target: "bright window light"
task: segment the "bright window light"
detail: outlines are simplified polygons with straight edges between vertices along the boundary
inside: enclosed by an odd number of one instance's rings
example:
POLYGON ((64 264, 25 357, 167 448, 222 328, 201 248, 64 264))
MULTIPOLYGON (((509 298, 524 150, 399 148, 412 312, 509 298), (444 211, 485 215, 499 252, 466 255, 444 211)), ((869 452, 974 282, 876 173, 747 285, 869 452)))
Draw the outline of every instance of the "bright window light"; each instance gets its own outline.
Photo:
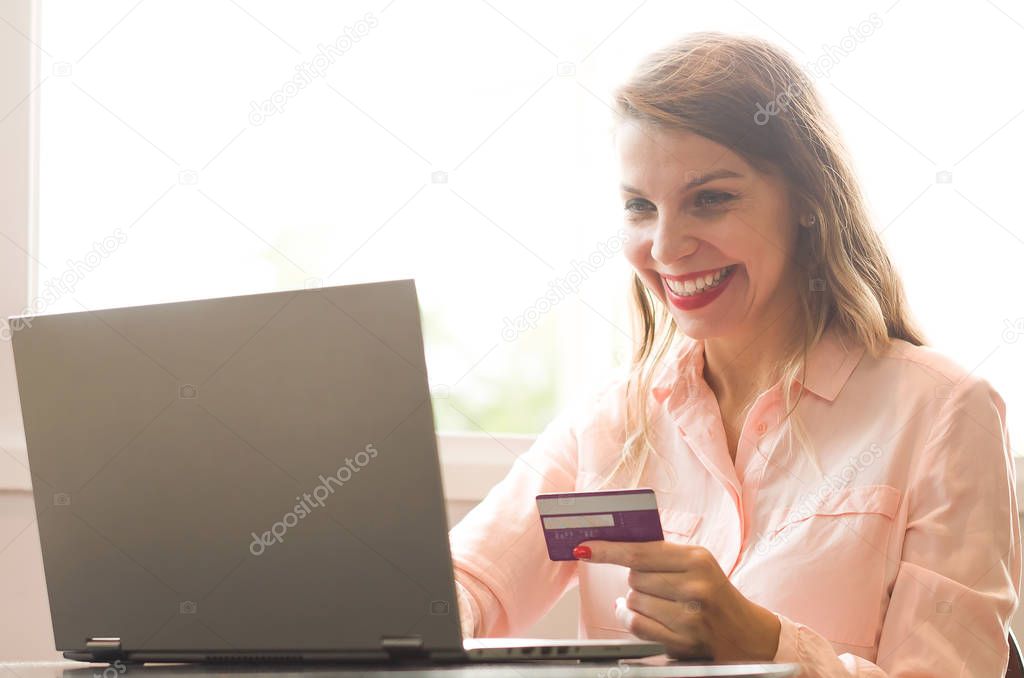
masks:
POLYGON ((760 35, 786 48, 810 69, 854 156, 875 220, 906 283, 912 308, 934 346, 995 385, 1008 403, 1011 431, 1024 432, 1024 286, 1020 278, 1024 231, 1019 205, 1019 150, 1024 147, 1024 88, 1004 86, 1024 59, 1024 12, 992 3, 849 2, 844 4, 743 2, 704 3, 394 2, 138 1, 92 3, 41 0, 39 269, 33 304, 43 313, 413 276, 420 294, 436 416, 440 430, 486 433, 537 433, 566 403, 596 386, 629 357, 628 265, 621 256, 622 209, 610 136, 609 92, 647 52, 688 31, 710 29, 760 35))

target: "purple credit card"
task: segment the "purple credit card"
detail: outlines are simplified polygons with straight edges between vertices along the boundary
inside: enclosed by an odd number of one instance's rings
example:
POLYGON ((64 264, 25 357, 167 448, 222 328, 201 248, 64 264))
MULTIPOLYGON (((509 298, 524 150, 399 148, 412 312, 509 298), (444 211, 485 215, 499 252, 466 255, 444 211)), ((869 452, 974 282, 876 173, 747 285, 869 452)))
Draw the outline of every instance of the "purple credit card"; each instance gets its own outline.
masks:
POLYGON ((555 561, 574 560, 572 552, 579 543, 590 540, 629 541, 655 541, 664 539, 654 491, 650 489, 636 489, 537 495, 536 499, 550 559, 555 561))

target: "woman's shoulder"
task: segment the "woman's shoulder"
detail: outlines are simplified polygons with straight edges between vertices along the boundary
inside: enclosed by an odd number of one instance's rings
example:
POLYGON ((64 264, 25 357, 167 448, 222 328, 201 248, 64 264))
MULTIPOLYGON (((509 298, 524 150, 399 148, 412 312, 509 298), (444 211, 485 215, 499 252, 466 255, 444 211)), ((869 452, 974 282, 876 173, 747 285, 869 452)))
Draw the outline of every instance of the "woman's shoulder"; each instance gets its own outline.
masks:
POLYGON ((894 362, 896 366, 900 366, 917 369, 928 375, 945 379, 951 381, 959 381, 970 375, 969 370, 955 359, 935 348, 925 345, 916 345, 902 339, 891 339, 888 345, 880 352, 879 359, 894 362))
POLYGON ((900 384, 904 391, 907 386, 916 386, 927 396, 942 400, 961 399, 976 400, 993 400, 1001 404, 1002 400, 995 388, 987 379, 978 374, 979 369, 993 354, 982 355, 977 364, 970 367, 942 351, 928 345, 917 345, 901 339, 892 339, 874 360, 880 377, 884 374, 893 385, 900 384))

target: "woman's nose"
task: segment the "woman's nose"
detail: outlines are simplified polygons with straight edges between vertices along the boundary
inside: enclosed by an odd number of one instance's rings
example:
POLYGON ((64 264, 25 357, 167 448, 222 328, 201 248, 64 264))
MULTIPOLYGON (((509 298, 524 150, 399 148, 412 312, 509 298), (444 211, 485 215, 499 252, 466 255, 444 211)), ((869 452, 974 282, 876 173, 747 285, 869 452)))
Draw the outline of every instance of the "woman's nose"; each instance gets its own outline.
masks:
POLYGON ((652 240, 651 256, 658 262, 667 266, 672 264, 682 258, 695 253, 699 246, 699 240, 686 233, 685 227, 678 223, 663 221, 658 224, 652 240))

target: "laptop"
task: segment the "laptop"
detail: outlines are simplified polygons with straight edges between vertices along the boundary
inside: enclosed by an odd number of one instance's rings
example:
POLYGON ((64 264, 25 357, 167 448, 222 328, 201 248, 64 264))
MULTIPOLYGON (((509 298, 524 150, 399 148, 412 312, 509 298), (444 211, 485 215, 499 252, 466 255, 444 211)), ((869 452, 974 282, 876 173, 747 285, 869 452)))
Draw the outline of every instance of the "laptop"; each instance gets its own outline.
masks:
POLYGON ((9 319, 56 648, 69 659, 106 662, 366 662, 632 658, 664 653, 662 645, 634 640, 463 639, 459 622, 442 483, 414 280, 389 281, 9 319))

